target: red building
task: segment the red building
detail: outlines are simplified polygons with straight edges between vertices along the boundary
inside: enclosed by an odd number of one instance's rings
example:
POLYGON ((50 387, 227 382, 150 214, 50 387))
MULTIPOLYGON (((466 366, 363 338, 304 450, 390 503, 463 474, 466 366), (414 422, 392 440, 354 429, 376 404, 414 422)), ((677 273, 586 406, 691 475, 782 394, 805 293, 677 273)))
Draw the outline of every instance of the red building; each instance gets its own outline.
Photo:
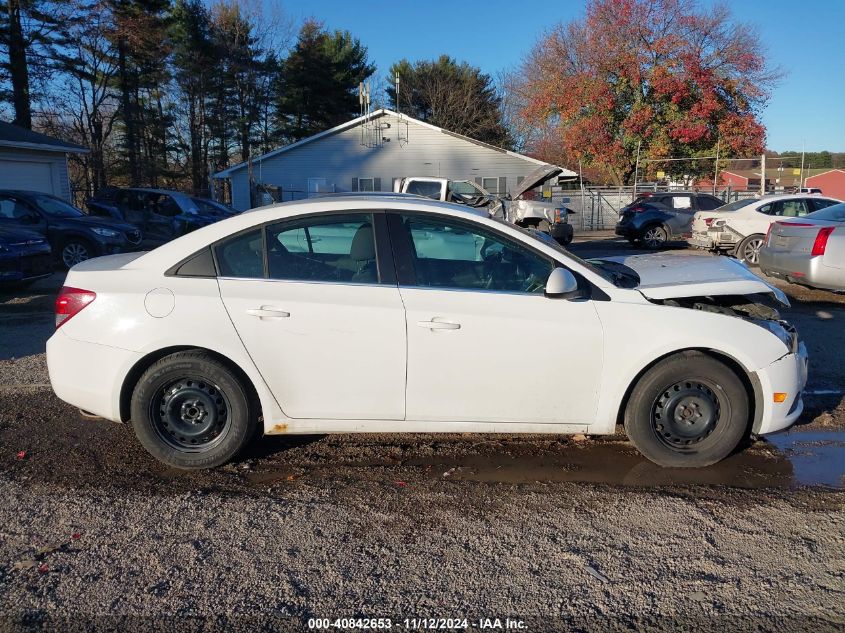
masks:
POLYGON ((805 187, 820 188, 824 195, 833 197, 845 201, 845 170, 841 169, 833 169, 805 178, 805 187))

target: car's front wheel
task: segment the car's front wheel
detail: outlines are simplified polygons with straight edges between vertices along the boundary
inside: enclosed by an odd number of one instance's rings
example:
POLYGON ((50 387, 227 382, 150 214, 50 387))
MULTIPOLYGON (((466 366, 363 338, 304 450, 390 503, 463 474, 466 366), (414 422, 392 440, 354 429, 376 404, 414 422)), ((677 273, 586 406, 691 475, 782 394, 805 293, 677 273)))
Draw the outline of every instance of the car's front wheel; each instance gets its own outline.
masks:
POLYGON ((61 261, 65 268, 69 269, 74 266, 95 256, 94 248, 88 241, 76 238, 70 238, 62 243, 59 254, 61 261))
POLYGON ((743 383, 733 369, 717 359, 700 352, 684 352, 665 358, 646 371, 634 386, 625 411, 624 422, 629 439, 646 458, 662 466, 671 467, 702 467, 716 463, 733 452, 748 433, 749 419, 749 398, 743 383))
POLYGON ((209 353, 199 350, 174 353, 157 361, 144 372, 134 389, 131 401, 131 415, 133 427, 140 442, 155 458, 171 466, 187 469, 211 468, 224 464, 237 455, 256 433, 258 417, 248 391, 237 376, 209 353))

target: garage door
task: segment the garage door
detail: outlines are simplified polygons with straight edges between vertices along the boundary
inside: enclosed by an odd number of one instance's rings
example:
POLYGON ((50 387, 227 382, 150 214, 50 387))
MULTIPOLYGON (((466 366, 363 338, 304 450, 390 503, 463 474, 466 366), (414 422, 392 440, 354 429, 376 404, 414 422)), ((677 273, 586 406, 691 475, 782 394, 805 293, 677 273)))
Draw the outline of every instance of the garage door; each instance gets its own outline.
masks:
POLYGON ((54 193, 51 163, 4 160, 0 160, 0 189, 10 189, 36 191, 50 194, 54 193))

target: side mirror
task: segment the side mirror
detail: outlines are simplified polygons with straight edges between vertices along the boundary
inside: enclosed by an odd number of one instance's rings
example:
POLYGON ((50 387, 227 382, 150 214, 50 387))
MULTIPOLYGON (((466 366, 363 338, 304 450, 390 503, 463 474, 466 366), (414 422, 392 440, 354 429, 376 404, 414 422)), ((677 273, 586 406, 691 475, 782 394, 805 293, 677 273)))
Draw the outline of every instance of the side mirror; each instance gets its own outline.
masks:
POLYGON ((567 268, 558 267, 552 271, 546 283, 545 292, 546 297, 552 298, 569 299, 576 298, 582 296, 575 277, 567 268))

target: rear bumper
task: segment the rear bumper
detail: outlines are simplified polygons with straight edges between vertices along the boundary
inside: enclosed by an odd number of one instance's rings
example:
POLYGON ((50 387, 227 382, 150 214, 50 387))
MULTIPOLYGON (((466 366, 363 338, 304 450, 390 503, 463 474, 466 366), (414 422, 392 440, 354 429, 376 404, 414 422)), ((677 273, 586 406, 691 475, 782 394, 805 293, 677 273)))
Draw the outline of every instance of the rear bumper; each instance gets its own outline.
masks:
POLYGON ((766 247, 760 250, 760 269, 765 274, 794 283, 823 289, 839 291, 845 290, 845 270, 824 266, 822 256, 811 257, 808 253, 796 253, 789 251, 778 252, 766 247))
POLYGON ((796 352, 788 354, 766 367, 755 372, 760 382, 762 404, 762 415, 754 426, 754 432, 760 434, 770 433, 782 430, 794 424, 803 412, 803 404, 802 393, 807 381, 808 369, 808 357, 805 345, 801 342, 796 352), (788 397, 782 402, 778 403, 774 401, 774 393, 786 393, 788 397))
POLYGON ((49 376, 52 388, 60 399, 76 407, 113 421, 120 421, 120 392, 125 375, 140 357, 137 353, 113 347, 75 340, 64 334, 60 328, 47 342, 47 361, 49 376))

